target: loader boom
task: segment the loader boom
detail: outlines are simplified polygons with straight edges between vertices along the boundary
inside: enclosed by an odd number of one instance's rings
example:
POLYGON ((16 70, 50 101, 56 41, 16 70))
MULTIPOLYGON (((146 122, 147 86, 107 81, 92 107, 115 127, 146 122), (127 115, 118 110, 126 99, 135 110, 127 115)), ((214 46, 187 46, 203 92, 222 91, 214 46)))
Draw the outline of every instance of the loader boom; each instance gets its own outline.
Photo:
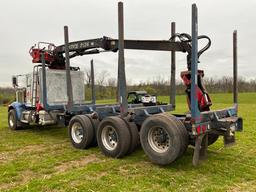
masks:
MULTIPOLYGON (((181 33, 183 34, 176 34, 168 40, 124 40, 124 49, 150 50, 155 51, 170 51, 183 52, 187 52, 187 58, 188 68, 190 68, 191 58, 191 42, 192 40, 189 34, 181 33), (172 40, 179 37, 179 41, 174 41, 172 40)), ((69 58, 91 54, 96 54, 102 52, 110 51, 114 52, 118 51, 118 39, 113 39, 109 37, 104 36, 100 38, 71 42, 68 44, 69 50, 69 58)), ((65 67, 65 58, 63 55, 65 52, 65 45, 60 45, 53 50, 49 50, 42 48, 43 49, 32 47, 30 53, 33 59, 32 62, 37 63, 42 63, 39 52, 45 54, 45 61, 47 65, 51 68, 64 69, 65 67)), ((205 38, 209 41, 207 45, 201 50, 200 49, 201 53, 208 49, 210 46, 210 39, 206 36, 199 36, 199 40, 205 38)), ((198 54, 199 56, 202 54, 198 54)))

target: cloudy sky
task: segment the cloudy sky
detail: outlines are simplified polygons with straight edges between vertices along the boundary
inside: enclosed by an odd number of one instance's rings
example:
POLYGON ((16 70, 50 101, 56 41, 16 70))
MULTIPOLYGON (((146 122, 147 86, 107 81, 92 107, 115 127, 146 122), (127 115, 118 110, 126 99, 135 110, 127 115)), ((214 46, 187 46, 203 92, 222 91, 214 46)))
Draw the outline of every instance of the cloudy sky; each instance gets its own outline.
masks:
MULTIPOLYGON (((170 22, 175 20, 177 32, 181 32, 191 33, 191 4, 196 2, 199 10, 199 34, 204 34, 209 36, 212 40, 212 45, 210 49, 201 56, 199 68, 204 69, 207 76, 211 77, 232 76, 232 33, 234 29, 238 29, 238 49, 239 75, 249 79, 256 79, 255 56, 256 15, 256 0, 213 0, 200 0, 196 1, 184 0, 130 0, 124 2, 125 32, 125 38, 130 39, 156 39, 167 40, 170 36, 170 22)), ((42 1, 34 0, 7 0, 9 1, 0 0, 0 7, 0 86, 10 85, 11 77, 14 74, 23 74, 31 71, 32 67, 31 58, 28 52, 30 47, 39 41, 51 42, 57 45, 63 44, 64 40, 63 31, 63 25, 69 25, 70 41, 75 41, 106 36, 117 38, 117 0, 71 0, 46 0, 42 1)), ((170 70, 170 53, 164 52, 125 50, 127 82, 132 83, 137 83, 141 81, 145 81, 160 77, 168 79, 170 70)), ((73 66, 79 66, 83 69, 89 66, 89 61, 93 58, 95 62, 96 74, 103 70, 107 70, 113 78, 117 76, 117 54, 113 53, 103 53, 100 54, 73 58, 71 62, 73 66)), ((179 53, 177 57, 177 74, 186 69, 186 54, 179 53)))

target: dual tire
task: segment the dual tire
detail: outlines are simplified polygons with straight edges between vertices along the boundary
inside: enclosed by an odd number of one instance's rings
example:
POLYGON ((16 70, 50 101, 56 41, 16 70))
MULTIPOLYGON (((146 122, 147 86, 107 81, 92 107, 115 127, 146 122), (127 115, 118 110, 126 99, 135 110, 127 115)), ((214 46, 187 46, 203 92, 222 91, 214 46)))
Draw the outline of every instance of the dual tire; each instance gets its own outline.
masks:
POLYGON ((118 116, 111 116, 113 117, 108 117, 102 120, 98 126, 97 135, 98 146, 99 146, 101 150, 104 155, 116 158, 120 158, 127 154, 131 153, 135 150, 138 145, 139 141, 139 135, 137 127, 135 123, 134 122, 130 122, 126 119, 118 116))
POLYGON ((166 114, 157 114, 149 117, 143 122, 140 133, 140 139, 143 150, 152 162, 159 165, 166 165, 171 163, 183 154, 186 150, 188 146, 188 134, 182 122, 175 117, 171 115, 166 114))
POLYGON ((84 149, 88 148, 92 145, 94 137, 95 137, 95 131, 92 123, 89 117, 85 115, 76 115, 70 120, 68 130, 69 135, 72 145, 76 148, 80 149, 84 149))
POLYGON ((69 124, 69 135, 72 144, 75 148, 84 149, 88 148, 92 146, 98 145, 103 154, 110 157, 119 158, 123 157, 124 155, 132 153, 136 148, 139 142, 139 135, 138 130, 136 124, 127 120, 127 119, 116 116, 108 117, 104 118, 99 124, 98 120, 94 119, 89 115, 75 115, 71 120, 69 124))

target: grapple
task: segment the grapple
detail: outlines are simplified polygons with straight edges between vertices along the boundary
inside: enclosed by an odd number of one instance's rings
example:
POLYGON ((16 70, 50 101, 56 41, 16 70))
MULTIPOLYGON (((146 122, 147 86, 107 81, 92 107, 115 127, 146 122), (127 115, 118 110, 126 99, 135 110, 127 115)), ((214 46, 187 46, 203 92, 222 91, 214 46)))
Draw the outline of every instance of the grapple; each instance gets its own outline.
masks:
MULTIPOLYGON (((198 107, 201 112, 210 110, 210 106, 212 105, 210 97, 205 88, 202 80, 204 76, 204 71, 202 70, 198 70, 197 83, 196 94, 198 103, 198 107)), ((191 100, 190 96, 191 90, 191 71, 185 71, 181 72, 181 77, 186 87, 187 101, 189 109, 191 110, 190 107, 191 100)))
POLYGON ((53 52, 56 47, 55 45, 51 43, 39 42, 36 47, 36 45, 35 45, 30 48, 29 53, 30 54, 32 58, 32 62, 35 63, 42 63, 41 56, 43 54, 44 54, 45 62, 46 64, 50 64, 54 62, 54 56, 53 52))

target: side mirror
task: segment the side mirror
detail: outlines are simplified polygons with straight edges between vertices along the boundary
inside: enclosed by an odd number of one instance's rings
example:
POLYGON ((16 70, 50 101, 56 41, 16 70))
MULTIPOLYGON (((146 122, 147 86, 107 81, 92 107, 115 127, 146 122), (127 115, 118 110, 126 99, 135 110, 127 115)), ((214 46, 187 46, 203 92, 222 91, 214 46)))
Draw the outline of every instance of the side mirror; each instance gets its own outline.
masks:
POLYGON ((18 77, 14 76, 12 78, 12 84, 14 88, 18 86, 17 78, 18 77))

